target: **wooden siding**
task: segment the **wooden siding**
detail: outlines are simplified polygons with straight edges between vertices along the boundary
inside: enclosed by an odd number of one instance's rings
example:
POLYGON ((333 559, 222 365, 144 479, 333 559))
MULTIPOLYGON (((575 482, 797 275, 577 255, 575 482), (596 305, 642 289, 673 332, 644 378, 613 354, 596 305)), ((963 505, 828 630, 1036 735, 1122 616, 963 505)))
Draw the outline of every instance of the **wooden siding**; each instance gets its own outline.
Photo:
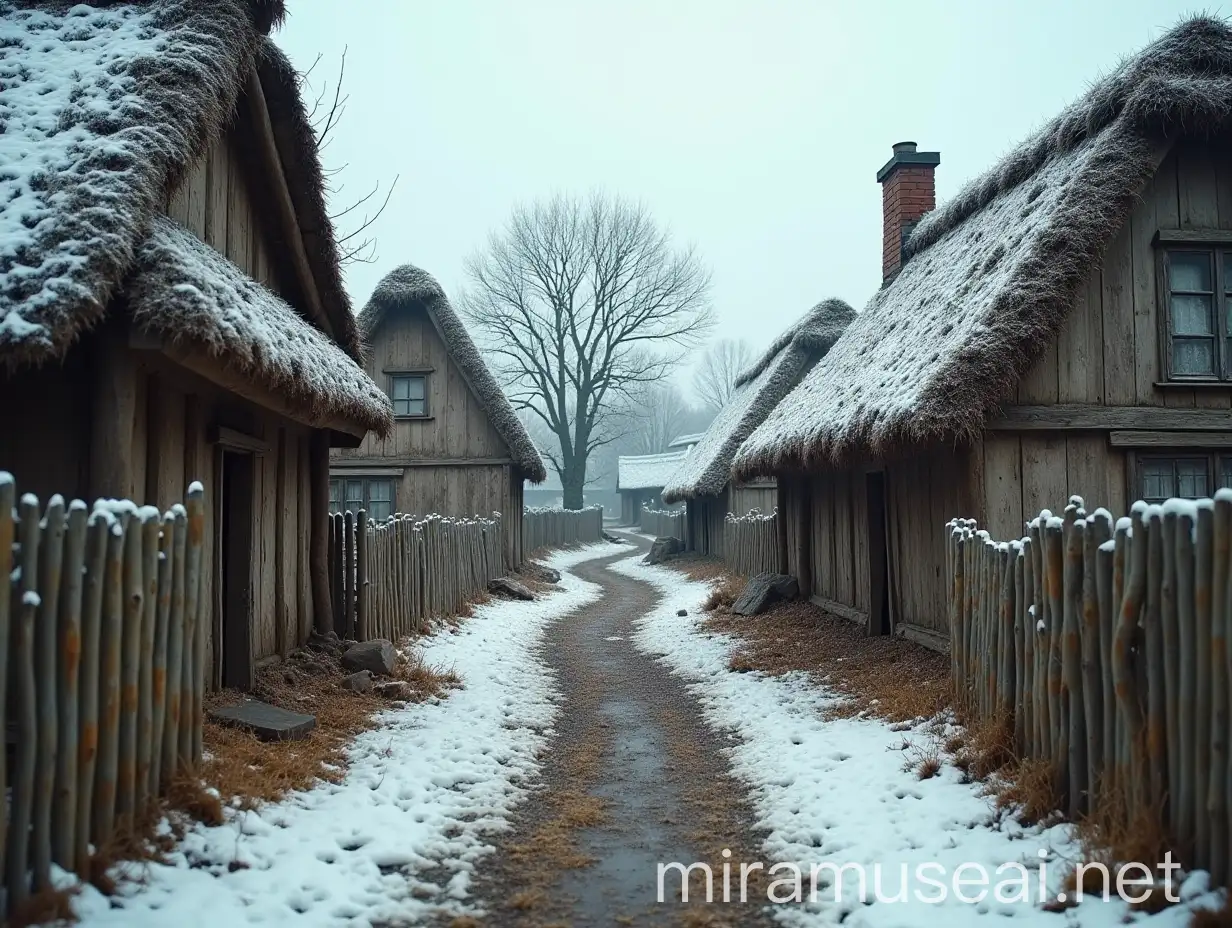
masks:
POLYGON ((686 537, 685 542, 688 549, 704 555, 722 556, 725 519, 729 510, 728 503, 729 489, 725 488, 720 495, 700 497, 686 501, 686 537))
POLYGON ((871 606, 866 475, 861 471, 845 471, 812 477, 812 535, 810 549, 813 567, 811 595, 849 607, 866 617, 871 606))
POLYGON ((417 309, 390 315, 373 336, 366 368, 377 384, 388 391, 391 371, 427 371, 428 419, 398 419, 392 434, 384 440, 370 433, 357 449, 335 452, 339 464, 352 457, 367 458, 380 457, 398 461, 420 459, 437 460, 487 458, 508 458, 509 452, 457 365, 449 355, 445 345, 426 311, 417 309))
POLYGON ((773 481, 760 481, 754 484, 729 484, 730 492, 730 511, 737 516, 746 515, 751 509, 757 509, 764 514, 771 514, 777 505, 777 487, 773 481))
MULTIPOLYGON (((397 483, 395 506, 399 511, 421 515, 436 513, 444 515, 489 517, 493 511, 505 513, 512 499, 510 484, 510 465, 465 465, 407 466, 397 483)), ((345 476, 346 470, 334 470, 335 475, 345 476)))

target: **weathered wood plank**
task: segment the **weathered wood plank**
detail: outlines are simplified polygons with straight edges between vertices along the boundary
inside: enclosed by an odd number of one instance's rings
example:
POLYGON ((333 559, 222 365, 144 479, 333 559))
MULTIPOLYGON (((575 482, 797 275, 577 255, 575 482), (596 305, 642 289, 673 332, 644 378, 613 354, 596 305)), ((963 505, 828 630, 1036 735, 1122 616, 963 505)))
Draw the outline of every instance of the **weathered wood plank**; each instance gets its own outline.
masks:
POLYGON ((987 428, 996 431, 1134 430, 1157 431, 1221 431, 1232 428, 1232 412, 1220 409, 1172 409, 1149 406, 1100 406, 1084 404, 1059 404, 1051 406, 1014 406, 1004 408, 1000 415, 990 419, 987 428))
POLYGON ((1023 483, 1022 510, 1024 514, 1036 514, 1046 508, 1057 514, 1063 510, 1068 498, 1067 482, 1066 446, 1064 437, 1041 437, 1024 435, 1021 440, 1022 450, 1022 479, 1023 483))
POLYGON ((983 439, 986 513, 986 528, 994 538, 1005 539, 1017 537, 1021 534, 1025 520, 1023 506, 1021 446, 1019 436, 988 433, 983 439))
POLYGON ((1108 471, 1106 459, 1109 453, 1107 443, 1102 435, 1071 434, 1066 436, 1067 495, 1082 495, 1088 514, 1099 507, 1110 508, 1111 496, 1108 485, 1108 471))
POLYGON ((1058 386, 1057 397, 1059 402, 1071 402, 1102 403, 1104 396, 1104 340, 1102 310, 1102 281, 1100 269, 1094 268, 1085 285, 1081 288, 1058 337, 1058 386))
POLYGON ((212 142, 207 153, 207 187, 205 229, 205 241, 220 253, 227 254, 228 207, 229 203, 229 181, 231 170, 229 152, 225 139, 220 138, 212 142))

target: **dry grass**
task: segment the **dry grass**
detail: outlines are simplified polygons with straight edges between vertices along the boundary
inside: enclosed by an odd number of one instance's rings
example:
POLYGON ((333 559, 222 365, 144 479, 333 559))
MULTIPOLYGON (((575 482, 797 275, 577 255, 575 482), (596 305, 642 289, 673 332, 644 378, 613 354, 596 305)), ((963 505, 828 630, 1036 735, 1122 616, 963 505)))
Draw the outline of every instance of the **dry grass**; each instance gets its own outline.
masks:
MULTIPOLYGON (((240 809, 280 800, 287 792, 307 789, 320 780, 337 782, 345 770, 345 749, 356 734, 373 726, 373 714, 390 705, 388 698, 343 690, 340 684, 345 674, 338 660, 328 653, 314 653, 311 670, 293 660, 261 671, 254 694, 274 706, 316 716, 317 727, 305 740, 264 743, 248 732, 209 721, 205 723, 204 739, 207 756, 201 775, 229 802, 238 797, 240 809)), ((427 666, 417 652, 400 659, 394 678, 404 683, 404 699, 419 701, 440 696, 462 684, 454 670, 427 666)), ((222 691, 207 698, 207 708, 235 701, 238 694, 222 691)))
POLYGON ((700 582, 723 581, 729 579, 738 580, 743 588, 744 580, 731 574, 724 562, 719 558, 708 555, 701 555, 694 553, 687 553, 672 558, 663 565, 685 574, 689 579, 700 582))
MULTIPOLYGON (((742 646, 732 657, 733 669, 755 669, 773 675, 805 671, 816 681, 846 698, 829 708, 830 717, 849 717, 867 714, 896 723, 931 718, 949 705, 951 689, 948 658, 900 638, 866 636, 863 628, 830 614, 810 603, 799 601, 784 603, 753 619, 731 614, 728 603, 717 601, 706 623, 711 630, 735 636, 742 646)), ((744 581, 728 577, 715 590, 734 599, 744 581)))
POLYGON ((721 608, 729 609, 744 590, 747 581, 743 578, 731 575, 727 575, 718 581, 704 602, 702 608, 706 612, 711 612, 721 608))

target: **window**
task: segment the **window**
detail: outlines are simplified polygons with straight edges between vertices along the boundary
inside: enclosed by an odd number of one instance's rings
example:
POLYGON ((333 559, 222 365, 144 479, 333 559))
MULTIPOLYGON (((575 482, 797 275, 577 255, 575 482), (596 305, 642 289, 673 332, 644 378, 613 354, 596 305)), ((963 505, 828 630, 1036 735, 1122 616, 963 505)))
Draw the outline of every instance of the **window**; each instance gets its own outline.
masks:
POLYGON ((427 374, 397 374, 391 376, 391 398, 393 402, 395 417, 424 417, 428 416, 427 391, 427 374))
POLYGON ((1137 461, 1138 478, 1136 488, 1136 497, 1156 504, 1173 497, 1194 499, 1210 497, 1216 489, 1232 487, 1232 454, 1212 454, 1198 451, 1176 456, 1140 455, 1137 461))
POLYGON ((1169 380, 1232 380, 1232 328, 1229 324, 1229 311, 1232 305, 1232 248, 1177 247, 1166 251, 1164 263, 1167 298, 1166 362, 1169 380))
POLYGON ((392 478, 351 478, 343 479, 335 478, 330 480, 330 512, 335 513, 347 511, 357 512, 361 509, 367 510, 369 519, 383 521, 394 513, 394 490, 392 478))

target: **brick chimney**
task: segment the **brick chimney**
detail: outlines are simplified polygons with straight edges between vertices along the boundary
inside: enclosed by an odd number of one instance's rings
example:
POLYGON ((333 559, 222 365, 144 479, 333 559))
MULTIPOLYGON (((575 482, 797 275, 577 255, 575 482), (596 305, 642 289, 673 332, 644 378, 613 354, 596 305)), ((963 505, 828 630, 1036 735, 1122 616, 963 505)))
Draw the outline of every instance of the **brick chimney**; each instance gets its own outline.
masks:
POLYGON ((935 168, 940 162, 940 152, 918 152, 916 142, 906 141, 893 144, 893 156, 877 173, 877 179, 883 189, 883 285, 891 281, 900 270, 904 260, 903 245, 911 230, 923 215, 935 208, 935 168))

